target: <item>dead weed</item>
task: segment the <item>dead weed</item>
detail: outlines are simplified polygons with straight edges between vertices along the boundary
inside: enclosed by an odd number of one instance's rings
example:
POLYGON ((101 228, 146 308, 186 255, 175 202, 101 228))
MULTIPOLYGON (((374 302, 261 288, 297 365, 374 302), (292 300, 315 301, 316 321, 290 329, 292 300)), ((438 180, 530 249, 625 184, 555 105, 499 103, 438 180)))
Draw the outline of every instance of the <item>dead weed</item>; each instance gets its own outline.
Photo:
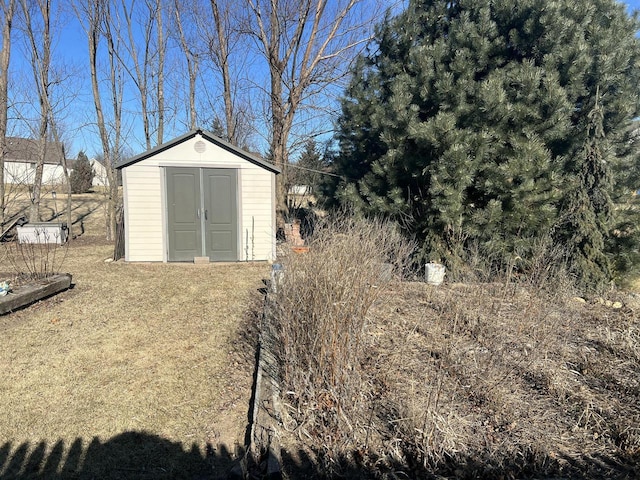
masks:
MULTIPOLYGON (((640 456, 640 342, 638 313, 626 308, 616 310, 597 304, 582 304, 513 284, 452 284, 435 287, 420 283, 392 283, 368 315, 366 355, 362 390, 369 400, 354 423, 349 461, 368 471, 371 477, 421 477, 437 475, 458 478, 512 478, 549 476, 630 478, 640 473, 637 466, 640 456)), ((315 453, 324 450, 310 442, 315 453)))

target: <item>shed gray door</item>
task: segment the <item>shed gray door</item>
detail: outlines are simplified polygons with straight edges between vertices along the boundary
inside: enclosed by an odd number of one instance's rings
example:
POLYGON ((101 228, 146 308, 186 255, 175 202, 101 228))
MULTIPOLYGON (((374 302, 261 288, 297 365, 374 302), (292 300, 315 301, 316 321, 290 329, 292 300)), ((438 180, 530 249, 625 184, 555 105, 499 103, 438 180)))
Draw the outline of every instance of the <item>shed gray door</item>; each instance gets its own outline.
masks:
POLYGON ((167 214, 168 236, 168 261, 193 261, 194 257, 202 255, 202 237, 201 214, 200 175, 198 169, 190 168, 166 168, 168 216, 167 214))
POLYGON ((168 216, 167 214, 168 242, 168 261, 191 261, 197 256, 208 256, 211 261, 234 261, 238 260, 237 245, 237 175, 235 169, 207 169, 172 167, 166 169, 168 216))
POLYGON ((234 261, 238 259, 237 250, 237 222, 236 171, 232 169, 203 169, 204 203, 205 254, 213 261, 234 261))

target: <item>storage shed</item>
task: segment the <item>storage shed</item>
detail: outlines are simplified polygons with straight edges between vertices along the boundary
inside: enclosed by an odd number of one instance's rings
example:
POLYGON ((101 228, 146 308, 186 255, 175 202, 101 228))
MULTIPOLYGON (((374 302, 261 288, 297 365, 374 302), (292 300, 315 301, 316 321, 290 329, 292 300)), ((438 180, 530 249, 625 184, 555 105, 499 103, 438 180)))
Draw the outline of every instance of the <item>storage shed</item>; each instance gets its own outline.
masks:
POLYGON ((192 131, 117 165, 122 170, 125 235, 125 261, 171 262, 214 261, 254 261, 275 259, 275 175, 280 172, 275 166, 226 142, 213 134, 200 130, 192 131))

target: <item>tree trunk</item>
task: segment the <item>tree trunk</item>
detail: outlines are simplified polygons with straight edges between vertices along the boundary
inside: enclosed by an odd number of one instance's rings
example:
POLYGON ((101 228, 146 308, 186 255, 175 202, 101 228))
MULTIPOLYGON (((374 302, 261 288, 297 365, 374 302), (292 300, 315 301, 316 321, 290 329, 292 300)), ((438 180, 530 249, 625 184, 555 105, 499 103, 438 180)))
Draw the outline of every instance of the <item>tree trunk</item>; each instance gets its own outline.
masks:
POLYGON ((245 0, 253 17, 252 31, 262 46, 261 50, 270 73, 271 140, 270 145, 272 160, 282 173, 278 176, 277 197, 278 226, 282 225, 289 213, 287 203, 290 136, 294 120, 302 105, 302 99, 311 94, 310 90, 318 92, 344 76, 357 47, 365 42, 365 38, 352 36, 357 32, 368 30, 367 26, 372 24, 376 8, 371 8, 366 17, 360 17, 362 12, 355 8, 361 0, 301 0, 294 2, 275 0, 268 2, 245 0))
POLYGON ((270 148, 273 153, 274 164, 282 171, 276 178, 276 204, 277 224, 278 228, 283 228, 285 223, 290 220, 290 215, 287 198, 290 185, 288 168, 289 162, 289 155, 287 141, 292 122, 292 117, 288 117, 279 110, 280 105, 272 105, 273 112, 277 112, 273 116, 273 126, 274 130, 270 148))
POLYGON ((187 64, 187 69, 189 80, 189 89, 188 93, 189 107, 189 118, 188 122, 190 130, 194 130, 197 126, 196 95, 196 86, 198 67, 198 58, 194 53, 187 39, 183 26, 182 15, 184 7, 179 0, 174 0, 174 12, 181 49, 184 54, 187 64))
MULTIPOLYGON (((121 77, 118 73, 118 55, 110 28, 105 28, 105 35, 107 40, 110 71, 110 79, 111 107, 114 115, 113 134, 113 148, 110 149, 110 156, 108 159, 108 165, 106 169, 109 186, 108 191, 107 214, 107 239, 114 240, 116 233, 117 217, 116 212, 120 202, 118 186, 118 178, 116 166, 121 154, 122 99, 123 91, 122 84, 118 82, 121 77)), ((107 21, 111 22, 108 16, 107 21)))
POLYGON ((193 59, 189 61, 188 67, 189 71, 189 121, 190 129, 196 129, 198 125, 197 117, 196 104, 196 85, 198 65, 196 60, 193 59))
POLYGON ((116 163, 119 157, 121 128, 121 101, 122 89, 119 82, 117 53, 111 28, 113 22, 110 16, 109 6, 102 0, 87 0, 82 6, 82 11, 76 10, 79 18, 86 21, 86 25, 83 24, 87 37, 90 65, 90 74, 96 119, 104 156, 104 163, 107 176, 108 187, 106 191, 105 232, 107 240, 112 240, 115 234, 116 222, 116 209, 119 202, 116 163), (98 45, 103 34, 107 44, 108 64, 109 68, 108 89, 111 99, 114 121, 112 126, 113 140, 109 137, 109 130, 105 117, 98 75, 97 62, 98 45))
POLYGON ((22 10, 24 14, 26 31, 31 51, 31 64, 36 84, 40 108, 40 121, 38 136, 39 146, 36 161, 35 176, 31 193, 31 202, 29 212, 29 222, 36 222, 40 220, 40 209, 41 191, 45 158, 46 157, 48 134, 52 115, 50 97, 50 80, 49 76, 50 66, 51 39, 50 32, 51 10, 50 0, 39 0, 35 3, 42 18, 42 31, 39 38, 35 38, 37 34, 32 21, 30 9, 31 5, 27 0, 22 0, 22 10))
POLYGON ((2 29, 2 50, 0 53, 0 227, 5 224, 7 203, 6 202, 4 166, 5 162, 7 122, 8 104, 8 71, 10 59, 11 43, 11 33, 13 17, 15 9, 14 0, 9 0, 7 4, 2 0, 2 8, 3 19, 2 29))
POLYGON ((231 79, 229 60, 230 55, 228 39, 230 33, 226 27, 229 13, 228 10, 221 12, 217 0, 211 0, 211 5, 215 28, 215 33, 217 41, 217 52, 212 52, 217 61, 217 65, 221 75, 223 83, 223 96, 225 116, 225 120, 226 140, 234 145, 238 145, 238 136, 236 126, 236 115, 234 111, 233 92, 233 87, 231 79))
MULTIPOLYGON (((62 160, 63 176, 64 174, 66 188, 65 203, 66 221, 68 232, 68 240, 70 241, 74 239, 73 231, 72 212, 72 191, 70 177, 66 155, 63 150, 62 160)), ((60 140, 56 127, 53 130, 56 143, 60 144, 60 140)))
POLYGON ((165 52, 165 41, 163 29, 163 13, 161 1, 158 0, 156 7, 156 22, 158 49, 158 68, 157 91, 157 113, 158 117, 157 130, 157 146, 163 143, 165 105, 164 96, 164 74, 165 52))
POLYGON ((38 143, 38 152, 36 162, 35 173, 31 193, 31 200, 29 212, 29 222, 31 223, 40 221, 40 211, 41 191, 44 166, 44 161, 46 154, 47 146, 46 144, 47 140, 46 135, 48 124, 46 118, 41 120, 40 136, 38 143))

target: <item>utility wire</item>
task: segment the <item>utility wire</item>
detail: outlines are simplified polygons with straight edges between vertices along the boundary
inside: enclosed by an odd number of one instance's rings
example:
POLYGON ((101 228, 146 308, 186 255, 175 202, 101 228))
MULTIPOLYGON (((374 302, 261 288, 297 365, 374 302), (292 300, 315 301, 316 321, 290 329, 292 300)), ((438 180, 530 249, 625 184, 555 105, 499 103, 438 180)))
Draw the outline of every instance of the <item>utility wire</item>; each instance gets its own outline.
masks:
POLYGON ((293 163, 289 163, 288 166, 289 167, 297 168, 298 169, 307 171, 324 175, 331 176, 347 180, 355 181, 355 179, 351 179, 343 175, 341 175, 329 172, 323 171, 318 170, 305 167, 298 166, 298 165, 293 163))

